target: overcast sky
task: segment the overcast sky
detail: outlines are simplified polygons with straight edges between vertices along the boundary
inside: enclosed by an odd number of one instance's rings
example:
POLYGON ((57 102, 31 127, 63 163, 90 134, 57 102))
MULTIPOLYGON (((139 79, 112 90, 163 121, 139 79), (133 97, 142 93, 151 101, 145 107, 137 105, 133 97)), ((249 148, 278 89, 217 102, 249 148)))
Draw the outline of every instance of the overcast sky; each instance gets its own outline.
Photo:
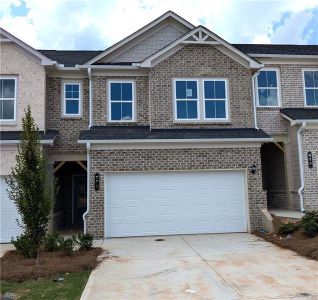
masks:
POLYGON ((97 50, 104 49, 140 28, 168 10, 172 10, 195 25, 203 25, 231 43, 263 43, 318 44, 318 0, 255 1, 227 0, 118 0, 106 0, 102 1, 86 0, 0 0, 0 26, 32 46, 39 49, 92 49, 97 50))

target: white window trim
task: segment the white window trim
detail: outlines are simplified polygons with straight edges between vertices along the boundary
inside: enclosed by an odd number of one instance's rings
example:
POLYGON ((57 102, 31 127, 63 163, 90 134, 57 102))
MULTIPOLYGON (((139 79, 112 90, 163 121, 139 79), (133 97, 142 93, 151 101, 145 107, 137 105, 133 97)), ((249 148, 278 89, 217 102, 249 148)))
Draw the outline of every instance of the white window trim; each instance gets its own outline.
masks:
MULTIPOLYGON (((200 122, 208 122, 212 123, 225 122, 229 122, 230 119, 229 114, 229 105, 228 78, 173 78, 173 95, 174 121, 177 122, 187 123, 200 122), (197 100, 197 119, 181 119, 177 118, 177 109, 176 88, 176 81, 197 81, 197 91, 198 95, 197 100), (219 101, 217 100, 223 101, 225 100, 226 106, 226 118, 205 118, 205 105, 204 84, 205 81, 225 81, 225 87, 226 99, 211 99, 212 100, 219 101)), ((196 99, 189 99, 190 101, 196 99)))
POLYGON ((206 121, 229 121, 228 102, 229 102, 228 97, 228 80, 225 78, 204 78, 202 81, 203 97, 202 102, 203 100, 203 108, 204 106, 203 113, 203 119, 206 121), (206 99, 205 97, 205 93, 204 86, 205 82, 209 82, 207 81, 220 81, 225 82, 225 98, 223 99, 206 99), (226 117, 224 118, 206 118, 206 114, 205 105, 206 100, 209 101, 225 101, 225 109, 226 117))
MULTIPOLYGON (((282 107, 281 94, 281 87, 280 72, 279 68, 263 68, 259 71, 274 71, 276 72, 277 88, 266 87, 265 89, 277 89, 277 95, 278 105, 260 105, 259 100, 259 93, 258 80, 257 77, 255 81, 256 87, 256 93, 257 103, 257 107, 264 108, 280 108, 282 107)), ((261 86, 260 88, 262 88, 261 86)))
POLYGON ((13 79, 15 83, 15 91, 14 98, 0 98, 2 100, 10 100, 10 101, 14 100, 14 118, 12 119, 0 119, 0 122, 3 123, 9 123, 16 122, 17 102, 17 87, 18 89, 17 82, 17 77, 13 76, 0 76, 0 79, 13 79))
POLYGON ((173 83, 173 87, 174 87, 173 91, 174 107, 174 120, 177 122, 196 122, 200 120, 200 90, 199 79, 197 78, 174 78, 173 83), (178 81, 195 81, 197 84, 197 97, 196 99, 177 99, 176 96, 176 82, 178 81), (197 101, 197 118, 185 119, 181 118, 177 118, 177 102, 178 100, 181 101, 197 101))
POLYGON ((62 86, 62 117, 67 118, 77 117, 81 117, 82 115, 82 82, 80 81, 63 81, 62 86), (79 113, 77 114, 70 114, 66 113, 66 100, 78 100, 75 98, 66 98, 65 95, 66 89, 66 85, 79 85, 79 99, 78 97, 79 105, 79 113))
MULTIPOLYGON (((304 102, 304 106, 308 108, 318 108, 318 105, 307 105, 306 93, 305 78, 305 71, 311 71, 318 72, 318 68, 306 68, 302 69, 302 80, 303 88, 304 102)), ((318 88, 308 88, 311 89, 318 89, 318 88)))
POLYGON ((114 123, 131 123, 136 121, 135 110, 136 112, 136 95, 135 80, 128 80, 122 79, 124 80, 119 79, 113 80, 113 79, 108 81, 108 86, 107 84, 108 90, 108 121, 114 123), (132 85, 132 101, 111 101, 111 84, 113 83, 131 83, 132 85), (132 103, 132 119, 130 120, 113 120, 111 114, 111 104, 112 102, 121 103, 132 103))

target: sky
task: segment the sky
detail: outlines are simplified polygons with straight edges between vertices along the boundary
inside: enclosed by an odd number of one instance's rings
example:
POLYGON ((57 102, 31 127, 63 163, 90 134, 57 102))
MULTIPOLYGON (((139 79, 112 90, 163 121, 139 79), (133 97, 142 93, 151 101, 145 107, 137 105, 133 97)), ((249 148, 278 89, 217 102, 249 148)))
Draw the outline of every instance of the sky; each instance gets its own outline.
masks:
POLYGON ((167 11, 172 10, 195 25, 203 25, 226 40, 231 43, 299 44, 318 44, 318 0, 289 0, 279 1, 269 0, 265 1, 219 0, 106 0, 102 1, 90 0, 0 0, 0 26, 36 49, 79 50, 103 50, 132 33, 167 11))

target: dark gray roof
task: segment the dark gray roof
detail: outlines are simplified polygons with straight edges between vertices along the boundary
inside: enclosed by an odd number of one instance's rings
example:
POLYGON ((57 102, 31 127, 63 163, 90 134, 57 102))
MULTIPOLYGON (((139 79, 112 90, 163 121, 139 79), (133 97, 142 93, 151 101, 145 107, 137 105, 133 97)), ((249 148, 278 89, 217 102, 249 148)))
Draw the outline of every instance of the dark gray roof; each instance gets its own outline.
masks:
MULTIPOLYGON (((3 141, 15 141, 20 140, 21 135, 22 131, 0 131, 0 140, 3 141)), ((43 131, 39 131, 40 135, 40 139, 43 141, 50 140, 54 140, 58 133, 58 131, 56 130, 48 130, 44 132, 43 131)))
POLYGON ((267 54, 288 55, 318 55, 318 45, 294 45, 272 44, 233 44, 233 46, 246 53, 251 54, 267 54))
POLYGON ((318 107, 316 108, 285 108, 280 110, 282 114, 293 120, 318 120, 318 107))
POLYGON ((93 127, 89 130, 80 131, 79 140, 112 140, 151 139, 233 139, 258 139, 271 138, 263 130, 255 130, 254 128, 212 129, 152 129, 150 132, 150 127, 146 126, 105 126, 101 127, 93 127))
MULTIPOLYGON (((293 55, 318 55, 318 45, 290 45, 268 44, 231 44, 240 50, 248 54, 270 54, 293 55)), ((95 50, 97 51, 89 50, 37 50, 42 54, 46 56, 52 60, 64 65, 66 67, 73 67, 77 64, 83 64, 94 57, 103 52, 102 50, 95 50)), ((134 63, 132 62, 119 63, 112 63, 115 65, 128 65, 134 63)))
POLYGON ((104 51, 78 50, 38 50, 40 53, 46 56, 52 60, 64 65, 66 67, 73 67, 77 64, 83 64, 92 58, 104 51))

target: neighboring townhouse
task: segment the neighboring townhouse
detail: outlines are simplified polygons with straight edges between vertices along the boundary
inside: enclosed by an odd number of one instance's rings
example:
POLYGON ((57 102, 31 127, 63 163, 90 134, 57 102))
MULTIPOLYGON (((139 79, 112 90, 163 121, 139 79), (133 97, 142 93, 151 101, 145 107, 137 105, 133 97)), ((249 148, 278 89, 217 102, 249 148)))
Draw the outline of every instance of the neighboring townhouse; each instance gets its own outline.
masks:
POLYGON ((4 30, 0 28, 0 130, 1 128, 0 136, 1 140, 0 149, 0 163, 1 217, 1 229, 0 242, 9 242, 12 237, 22 232, 15 221, 18 216, 15 206, 8 197, 6 189, 5 177, 9 174, 11 169, 15 164, 15 159, 17 152, 17 146, 19 142, 22 125, 21 122, 25 108, 29 105, 31 106, 34 119, 39 128, 41 135, 41 143, 44 145, 51 145, 57 132, 53 131, 45 131, 45 122, 46 74, 45 67, 53 65, 54 62, 23 42, 13 36, 4 30))
POLYGON ((104 51, 70 51, 38 50, 40 54, 55 63, 41 68, 46 76, 45 125, 46 132, 58 132, 53 144, 44 146, 53 172, 60 187, 52 217, 52 229, 78 226, 81 230, 92 233, 96 238, 172 234, 243 232, 262 228, 262 210, 277 208, 304 211, 318 208, 318 179, 317 162, 318 140, 318 46, 266 45, 232 45, 203 26, 197 27, 170 11, 104 51))

